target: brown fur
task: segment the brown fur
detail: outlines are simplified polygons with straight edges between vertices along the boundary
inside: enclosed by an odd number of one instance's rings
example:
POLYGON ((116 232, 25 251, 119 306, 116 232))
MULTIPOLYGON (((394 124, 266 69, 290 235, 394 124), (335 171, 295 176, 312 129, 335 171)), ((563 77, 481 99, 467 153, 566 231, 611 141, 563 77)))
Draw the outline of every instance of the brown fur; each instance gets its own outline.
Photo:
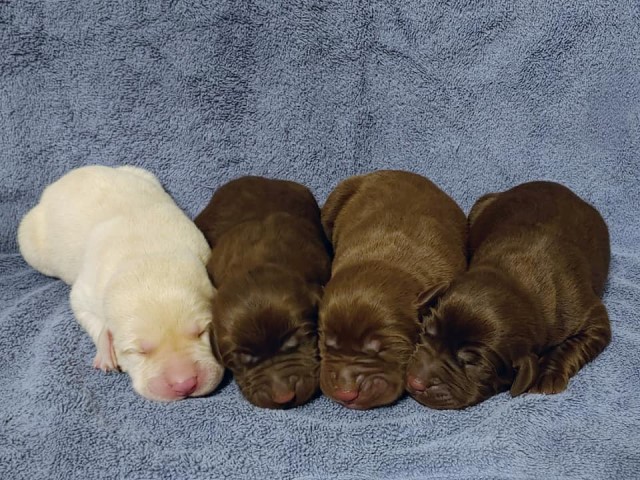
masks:
POLYGON ((303 186, 293 182, 255 177, 242 177, 223 186, 215 193, 209 204, 195 220, 196 224, 204 233, 213 250, 208 270, 218 291, 213 303, 213 334, 218 356, 226 367, 231 369, 245 397, 257 406, 268 408, 296 406, 308 401, 318 391, 317 305, 330 272, 328 245, 321 226, 319 208, 311 192, 303 186))
POLYGON ((366 175, 352 177, 340 183, 330 195, 322 211, 322 222, 335 250, 331 279, 326 288, 320 312, 321 389, 326 395, 351 408, 366 409, 394 402, 403 393, 406 363, 418 338, 421 293, 440 283, 449 281, 465 270, 466 217, 454 201, 427 179, 412 173, 396 171, 380 171, 366 175))
POLYGON ((566 388, 570 377, 605 348, 611 336, 607 313, 600 298, 607 276, 610 254, 608 230, 599 213, 564 186, 549 182, 530 182, 502 193, 485 195, 476 203, 470 214, 470 246, 472 254, 469 271, 455 280, 425 320, 421 342, 408 366, 408 390, 419 402, 434 408, 464 408, 509 388, 514 396, 524 393, 558 393, 566 388))

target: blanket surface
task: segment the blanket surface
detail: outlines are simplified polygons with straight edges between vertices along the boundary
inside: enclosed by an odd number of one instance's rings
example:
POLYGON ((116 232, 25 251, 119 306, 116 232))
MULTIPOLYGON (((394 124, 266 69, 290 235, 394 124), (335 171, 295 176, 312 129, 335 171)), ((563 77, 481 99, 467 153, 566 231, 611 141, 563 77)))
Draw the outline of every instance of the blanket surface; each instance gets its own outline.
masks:
POLYGON ((0 478, 5 479, 357 479, 640 479, 640 180, 640 5, 637 1, 557 0, 498 1, 374 0, 157 0, 115 1, 0 0, 0 453, 0 478), (169 404, 153 403, 135 395, 124 374, 104 374, 91 368, 94 346, 74 320, 68 302, 69 286, 31 270, 17 252, 15 233, 20 218, 35 204, 44 187, 71 169, 84 164, 137 165, 150 169, 191 217, 206 205, 215 187, 245 173, 297 180, 311 187, 321 204, 338 181, 350 175, 385 168, 412 170, 429 177, 457 200, 466 212, 478 196, 536 178, 562 182, 600 209, 610 227, 614 255, 604 299, 613 325, 613 341, 603 354, 571 380, 568 391, 554 396, 527 395, 513 399, 505 393, 464 411, 433 411, 406 397, 393 406, 365 412, 350 411, 322 397, 291 411, 260 410, 245 402, 232 379, 212 396, 169 404))

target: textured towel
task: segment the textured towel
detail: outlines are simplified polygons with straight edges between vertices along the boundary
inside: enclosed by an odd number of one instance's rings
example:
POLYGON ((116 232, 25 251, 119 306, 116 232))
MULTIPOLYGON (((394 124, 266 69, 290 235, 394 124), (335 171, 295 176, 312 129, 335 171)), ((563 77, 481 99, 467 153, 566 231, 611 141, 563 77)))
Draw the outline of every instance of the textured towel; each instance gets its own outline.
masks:
POLYGON ((640 479, 640 228, 637 214, 640 199, 640 4, 634 0, 423 1, 339 0, 171 0, 102 1, 0 0, 0 427, 0 479, 190 478, 293 479, 438 479, 549 478, 640 479), (211 397, 168 404, 153 403, 135 395, 125 374, 104 374, 91 368, 94 346, 71 316, 67 285, 31 270, 17 253, 15 234, 19 219, 36 201, 44 186, 76 166, 91 163, 140 165, 153 171, 190 216, 205 206, 214 188, 234 177, 249 173, 291 179, 310 185, 321 203, 336 183, 345 176, 382 168, 408 169, 428 176, 468 209, 478 196, 532 179, 551 179, 567 185, 602 211, 612 233, 613 260, 605 298, 615 335, 609 348, 571 381, 567 392, 553 396, 530 395, 512 399, 505 393, 464 411, 433 411, 407 397, 391 407, 365 412, 350 411, 322 397, 294 411, 263 411, 245 402, 232 380, 211 397))

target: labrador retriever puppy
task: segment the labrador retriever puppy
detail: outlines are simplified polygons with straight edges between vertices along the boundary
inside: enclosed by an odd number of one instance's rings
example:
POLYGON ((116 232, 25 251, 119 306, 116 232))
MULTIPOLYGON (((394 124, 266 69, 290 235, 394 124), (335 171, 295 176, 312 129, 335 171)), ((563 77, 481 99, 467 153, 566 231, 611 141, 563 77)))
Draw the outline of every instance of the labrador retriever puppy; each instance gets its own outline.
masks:
POLYGON ((475 204, 470 214, 470 245, 472 256, 468 272, 453 281, 450 287, 442 285, 434 289, 431 303, 436 308, 425 309, 424 327, 419 345, 408 366, 408 390, 415 399, 427 406, 439 409, 459 409, 479 402, 508 388, 514 397, 525 392, 552 394, 565 390, 570 378, 584 365, 595 358, 609 344, 611 333, 607 312, 600 298, 607 277, 610 255, 608 228, 599 213, 564 186, 549 182, 530 182, 501 193, 485 195, 475 204), (438 302, 436 297, 446 290, 438 302))
POLYGON ((212 354, 208 329, 212 320, 211 303, 214 291, 206 271, 210 251, 203 235, 178 207, 150 172, 131 166, 112 168, 101 166, 87 166, 73 170, 45 189, 39 203, 25 215, 18 229, 18 241, 21 253, 30 265, 46 275, 58 277, 72 286, 70 302, 76 318, 98 347, 93 366, 105 371, 119 369, 129 374, 135 391, 147 398, 160 401, 170 401, 208 394, 219 384, 224 370, 212 354))
POLYGON ((305 187, 294 182, 250 176, 231 181, 217 190, 208 205, 195 221, 210 243, 212 254, 207 269, 218 291, 213 303, 214 314, 213 331, 219 359, 232 371, 243 394, 254 405, 265 408, 283 408, 301 405, 311 399, 318 390, 317 307, 330 272, 329 246, 321 226, 319 208, 311 192, 305 187))
POLYGON ((419 313, 425 294, 437 285, 450 282, 466 269, 466 216, 454 201, 429 180, 417 174, 399 171, 379 171, 365 175, 352 177, 340 183, 330 195, 322 211, 322 223, 335 251, 331 278, 326 288, 320 310, 319 328, 321 361, 320 383, 323 393, 344 406, 355 409, 366 409, 393 403, 404 391, 406 365, 419 336, 419 313))

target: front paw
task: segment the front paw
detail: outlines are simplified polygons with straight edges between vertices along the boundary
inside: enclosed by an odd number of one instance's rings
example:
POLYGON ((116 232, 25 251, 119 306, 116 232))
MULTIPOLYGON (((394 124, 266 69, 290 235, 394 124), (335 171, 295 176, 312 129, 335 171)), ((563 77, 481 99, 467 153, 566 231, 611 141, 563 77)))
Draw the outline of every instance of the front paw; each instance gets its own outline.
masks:
POLYGON ((104 355, 98 350, 94 359, 93 363, 93 367, 102 370, 103 372, 116 371, 119 369, 111 354, 104 355))
POLYGON ((529 389, 528 393, 549 394, 556 394, 562 392, 567 388, 569 380, 568 376, 562 372, 542 372, 534 385, 529 389))
POLYGON ((97 352, 93 362, 93 366, 105 372, 118 370, 118 365, 115 352, 112 333, 107 329, 103 329, 98 339, 97 345, 97 352))

